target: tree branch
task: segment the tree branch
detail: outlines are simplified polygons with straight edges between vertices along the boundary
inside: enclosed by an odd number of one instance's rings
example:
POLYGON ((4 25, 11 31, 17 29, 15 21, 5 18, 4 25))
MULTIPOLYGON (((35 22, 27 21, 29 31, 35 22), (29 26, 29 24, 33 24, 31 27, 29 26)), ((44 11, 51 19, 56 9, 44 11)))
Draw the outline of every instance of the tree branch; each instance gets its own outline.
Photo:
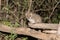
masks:
POLYGON ((54 6, 52 11, 49 17, 50 20, 50 18, 58 5, 60 2, 60 1, 58 2, 57 2, 55 6, 54 6))
POLYGON ((17 28, 9 27, 5 25, 1 24, 0 25, 0 31, 11 33, 12 30, 13 32, 21 35, 21 34, 31 36, 36 38, 41 39, 47 40, 53 37, 56 37, 56 34, 47 34, 33 30, 29 28, 22 28, 24 27, 17 28), (49 37, 49 38, 48 39, 48 37, 49 37))
POLYGON ((29 25, 28 23, 29 27, 33 28, 44 29, 55 29, 55 31, 58 27, 58 24, 54 24, 50 23, 52 24, 48 23, 50 24, 46 23, 34 23, 36 24, 29 23, 29 25))

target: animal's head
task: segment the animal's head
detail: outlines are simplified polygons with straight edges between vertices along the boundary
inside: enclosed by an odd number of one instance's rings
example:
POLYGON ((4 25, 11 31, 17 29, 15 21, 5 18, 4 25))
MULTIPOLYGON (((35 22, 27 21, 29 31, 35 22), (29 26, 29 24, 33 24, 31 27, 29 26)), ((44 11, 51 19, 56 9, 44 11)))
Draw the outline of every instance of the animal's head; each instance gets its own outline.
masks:
POLYGON ((30 12, 26 12, 25 15, 28 19, 29 18, 33 16, 32 14, 34 13, 30 12))

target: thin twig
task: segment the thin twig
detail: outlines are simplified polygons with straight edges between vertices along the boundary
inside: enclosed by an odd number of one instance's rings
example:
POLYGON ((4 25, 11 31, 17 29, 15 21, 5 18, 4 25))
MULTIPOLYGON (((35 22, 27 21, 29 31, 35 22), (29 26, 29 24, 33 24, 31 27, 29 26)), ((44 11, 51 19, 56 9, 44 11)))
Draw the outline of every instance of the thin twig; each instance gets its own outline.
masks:
POLYGON ((34 11, 49 11, 53 9, 51 8, 47 9, 39 9, 34 11))
POLYGON ((54 6, 52 11, 49 17, 49 20, 50 18, 53 14, 54 11, 60 2, 60 1, 58 2, 56 2, 58 3, 54 6))
POLYGON ((29 5, 28 3, 29 8, 28 9, 28 14, 30 12, 32 4, 32 0, 29 0, 29 5))
MULTIPOLYGON (((36 3, 39 7, 43 4, 45 0, 43 0, 39 5, 36 3)), ((34 8, 35 9, 37 6, 34 7, 34 8)))
POLYGON ((1 0, 0 1, 0 12, 1 10, 1 0))

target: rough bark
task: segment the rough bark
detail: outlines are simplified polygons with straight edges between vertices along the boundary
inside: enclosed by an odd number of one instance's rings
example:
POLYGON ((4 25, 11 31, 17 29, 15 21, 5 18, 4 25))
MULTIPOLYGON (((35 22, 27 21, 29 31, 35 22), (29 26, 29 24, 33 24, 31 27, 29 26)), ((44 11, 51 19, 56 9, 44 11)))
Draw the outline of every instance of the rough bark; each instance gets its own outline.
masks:
POLYGON ((45 29, 53 29, 57 30, 58 26, 58 24, 56 24, 48 23, 50 24, 46 23, 33 23, 35 24, 29 23, 29 25, 28 23, 29 27, 33 28, 37 28, 40 29, 38 28, 45 29))
POLYGON ((13 32, 21 35, 21 34, 31 36, 36 38, 41 39, 47 40, 51 38, 56 38, 56 34, 47 34, 37 31, 33 30, 29 28, 22 28, 24 27, 17 28, 9 27, 5 25, 1 24, 0 25, 0 31, 11 33, 12 30, 13 32), (49 38, 48 39, 48 37, 49 37, 49 38))

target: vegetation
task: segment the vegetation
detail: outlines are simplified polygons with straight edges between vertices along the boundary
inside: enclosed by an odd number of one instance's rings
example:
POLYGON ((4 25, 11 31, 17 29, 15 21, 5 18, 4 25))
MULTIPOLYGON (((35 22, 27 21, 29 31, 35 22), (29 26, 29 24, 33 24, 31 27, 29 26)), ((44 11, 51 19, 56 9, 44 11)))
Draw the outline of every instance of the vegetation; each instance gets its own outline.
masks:
MULTIPOLYGON (((26 27, 27 25, 27 20, 25 16, 25 12, 28 11, 30 2, 30 0, 1 0, 0 3, 1 7, 0 5, 0 23, 13 27, 26 27)), ((30 11, 32 11, 36 13, 41 16, 43 20, 41 20, 45 23, 59 23, 60 19, 60 0, 32 0, 32 2, 31 6, 30 11)), ((18 36, 16 34, 13 34, 5 36, 5 40, 9 40, 7 39, 12 40, 16 40, 14 39, 18 36)), ((22 40, 27 40, 27 38, 23 38, 22 40)))

